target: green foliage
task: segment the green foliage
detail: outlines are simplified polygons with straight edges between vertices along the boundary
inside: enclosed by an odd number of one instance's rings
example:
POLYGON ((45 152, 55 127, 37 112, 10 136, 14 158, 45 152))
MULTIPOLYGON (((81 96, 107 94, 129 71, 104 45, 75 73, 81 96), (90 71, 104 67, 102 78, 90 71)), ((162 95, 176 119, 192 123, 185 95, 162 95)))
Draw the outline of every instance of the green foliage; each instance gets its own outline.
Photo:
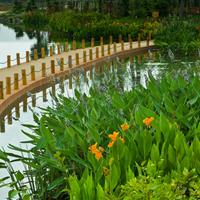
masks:
POLYGON ((163 177, 159 175, 156 171, 155 165, 149 162, 146 168, 142 170, 144 174, 140 175, 138 178, 134 177, 125 185, 122 188, 120 196, 120 199, 132 200, 153 199, 164 199, 168 200, 175 199, 173 200, 186 199, 199 199, 200 197, 200 190, 198 189, 194 191, 194 186, 200 185, 200 180, 196 174, 195 169, 189 172, 186 168, 182 173, 173 172, 169 175, 163 177))
POLYGON ((200 31, 196 28, 198 27, 200 23, 200 19, 199 17, 195 18, 188 18, 184 19, 180 18, 174 18, 172 17, 167 19, 167 20, 162 22, 159 30, 156 34, 155 39, 155 43, 164 51, 166 51, 166 49, 170 49, 174 52, 180 53, 183 54, 191 54, 195 52, 197 52, 198 48, 200 48, 200 41, 199 37, 200 31))
POLYGON ((31 133, 25 132, 23 133, 31 139, 25 142, 31 145, 28 150, 10 145, 10 148, 23 154, 12 154, 1 151, 0 156, 2 162, 0 166, 8 169, 11 179, 9 185, 13 191, 11 195, 18 195, 21 200, 23 192, 38 199, 109 199, 150 199, 161 199, 165 198, 172 199, 195 199, 199 198, 200 150, 199 107, 200 103, 199 92, 200 82, 195 69, 188 73, 187 81, 180 75, 173 74, 167 75, 158 81, 149 74, 150 80, 146 88, 140 86, 130 91, 124 91, 124 78, 126 69, 119 67, 114 74, 108 73, 94 77, 94 84, 88 97, 76 89, 74 98, 67 98, 61 95, 55 99, 55 107, 44 109, 41 117, 34 114, 36 125, 25 125, 31 129, 31 133), (16 160, 22 162, 27 167, 24 173, 15 171, 10 164, 16 160), (24 190, 24 182, 27 177, 31 188, 24 190), (125 131, 121 124, 129 124, 125 131), (153 118, 151 122, 147 122, 149 118, 153 118))
POLYGON ((70 39, 74 38, 80 41, 84 38, 89 41, 93 37, 98 41, 101 35, 105 38, 109 38, 111 34, 116 41, 118 41, 119 34, 123 36, 123 39, 127 39, 129 34, 131 34, 133 40, 137 40, 138 35, 140 32, 142 39, 146 39, 148 33, 150 32, 154 35, 159 27, 159 22, 154 22, 150 20, 147 21, 143 20, 129 18, 125 18, 117 19, 113 18, 108 15, 104 15, 96 13, 84 13, 76 12, 68 10, 69 11, 58 12, 47 15, 39 11, 40 12, 29 13, 25 15, 24 21, 26 26, 31 28, 36 26, 37 24, 41 26, 42 25, 46 27, 46 29, 50 29, 52 33, 51 35, 58 35, 58 37, 66 39, 66 38, 70 39), (73 25, 76 24, 76 26, 73 25))

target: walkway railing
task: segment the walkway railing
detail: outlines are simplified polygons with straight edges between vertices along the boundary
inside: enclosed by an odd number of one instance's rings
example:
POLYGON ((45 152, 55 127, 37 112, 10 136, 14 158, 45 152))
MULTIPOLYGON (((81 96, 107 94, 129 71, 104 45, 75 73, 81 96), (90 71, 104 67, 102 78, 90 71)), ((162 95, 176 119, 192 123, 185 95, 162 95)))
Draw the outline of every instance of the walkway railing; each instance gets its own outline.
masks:
MULTIPOLYGON (((16 53, 16 57, 13 59, 12 60, 11 55, 7 55, 7 60, 3 62, 0 61, 0 67, 4 65, 8 68, 12 67, 12 62, 15 62, 14 66, 15 65, 19 65, 25 63, 29 63, 31 60, 31 55, 29 51, 25 51, 25 56, 21 56, 20 53, 16 53), (25 61, 25 62, 22 61, 26 60, 25 61)), ((34 49, 33 52, 32 60, 36 61, 37 60, 40 58, 44 58, 48 56, 48 55, 51 56, 55 55, 53 46, 50 46, 49 49, 45 49, 44 47, 41 48, 40 53, 39 53, 37 49, 34 49), (49 52, 48 54, 46 53, 49 52)), ((68 42, 65 42, 64 45, 57 44, 56 49, 57 54, 61 54, 61 53, 70 51, 71 50, 75 50, 77 49, 76 40, 73 40, 72 43, 72 49, 68 42)), ((81 46, 82 50, 86 48, 86 44, 85 39, 82 39, 81 46)), ((91 46, 89 47, 93 47, 95 46, 95 42, 94 38, 91 38, 91 46)), ((140 47, 141 40, 141 36, 139 34, 138 36, 138 47, 140 47)), ((109 38, 109 43, 110 45, 113 44, 113 38, 111 35, 109 38)), ((104 44, 104 38, 102 37, 100 37, 100 46, 104 44)), ((149 34, 146 41, 149 43, 149 42, 151 39, 151 34, 149 34)), ((120 34, 119 37, 119 43, 123 42, 122 36, 120 34)), ((128 40, 129 42, 132 41, 130 33, 128 36, 128 40)))
POLYGON ((148 48, 152 43, 149 38, 145 41, 141 41, 140 36, 139 36, 137 41, 134 43, 129 35, 129 42, 124 42, 121 37, 118 43, 113 42, 112 36, 110 36, 108 44, 104 44, 102 36, 100 39, 100 46, 95 46, 94 42, 94 38, 91 39, 91 47, 86 48, 85 41, 83 38, 82 43, 82 48, 77 50, 75 39, 72 43, 72 52, 68 48, 69 46, 67 42, 65 43, 65 47, 62 53, 60 44, 57 45, 57 54, 53 54, 53 49, 54 48, 50 47, 50 56, 45 57, 46 53, 44 48, 41 49, 41 59, 38 59, 38 54, 36 48, 34 51, 34 60, 30 61, 30 55, 28 51, 26 53, 26 62, 21 64, 20 59, 20 54, 18 53, 16 58, 17 60, 17 65, 11 66, 11 59, 8 55, 7 68, 0 69, 0 115, 3 109, 4 111, 6 105, 7 107, 11 101, 12 103, 12 96, 20 95, 21 90, 24 90, 25 87, 27 92, 31 84, 32 86, 35 82, 63 73, 68 74, 72 70, 81 66, 87 66, 89 63, 104 59, 106 57, 112 56, 118 53, 132 50, 133 49, 148 48))

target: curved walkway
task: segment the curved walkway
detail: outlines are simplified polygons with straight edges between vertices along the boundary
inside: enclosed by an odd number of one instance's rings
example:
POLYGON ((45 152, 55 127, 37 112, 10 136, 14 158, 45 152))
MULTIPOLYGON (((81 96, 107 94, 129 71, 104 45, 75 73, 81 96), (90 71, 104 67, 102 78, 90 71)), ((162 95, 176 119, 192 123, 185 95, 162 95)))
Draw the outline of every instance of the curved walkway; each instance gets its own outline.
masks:
POLYGON ((0 114, 4 112, 8 106, 18 99, 19 97, 23 95, 27 92, 33 90, 33 89, 49 82, 52 77, 59 77, 67 75, 71 73, 75 69, 84 67, 85 70, 90 66, 97 63, 102 62, 109 58, 136 52, 139 53, 146 51, 153 46, 153 42, 142 41, 138 48, 138 42, 117 43, 108 45, 104 45, 82 49, 78 49, 43 58, 7 68, 0 69, 0 114))

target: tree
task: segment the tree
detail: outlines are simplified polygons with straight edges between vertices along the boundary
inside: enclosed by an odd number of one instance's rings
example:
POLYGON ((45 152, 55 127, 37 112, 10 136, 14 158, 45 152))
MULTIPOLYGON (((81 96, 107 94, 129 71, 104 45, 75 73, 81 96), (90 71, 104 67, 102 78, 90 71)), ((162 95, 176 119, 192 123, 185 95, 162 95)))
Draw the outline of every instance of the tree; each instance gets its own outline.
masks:
POLYGON ((24 10, 24 6, 25 2, 22 0, 14 0, 14 4, 13 8, 15 12, 20 12, 24 10))

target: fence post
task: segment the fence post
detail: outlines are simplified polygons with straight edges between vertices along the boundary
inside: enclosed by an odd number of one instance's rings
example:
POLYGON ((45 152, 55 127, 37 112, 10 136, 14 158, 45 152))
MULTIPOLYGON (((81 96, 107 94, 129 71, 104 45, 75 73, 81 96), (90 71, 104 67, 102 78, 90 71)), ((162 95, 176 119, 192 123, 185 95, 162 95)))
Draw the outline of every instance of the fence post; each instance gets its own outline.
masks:
POLYGON ((109 41, 110 45, 113 44, 113 36, 111 34, 109 37, 109 41))
POLYGON ((64 71, 64 58, 61 58, 60 61, 60 71, 64 71))
POLYGON ((96 59, 100 58, 99 57, 99 49, 100 48, 96 47, 96 59))
POLYGON ((72 56, 70 55, 69 54, 68 59, 69 68, 72 68, 72 56))
POLYGON ((55 72, 55 60, 51 60, 51 74, 54 74, 55 72))
POLYGON ((94 79, 93 78, 93 66, 91 64, 90 69, 90 80, 94 79))
POLYGON ((134 48, 133 47, 132 39, 130 37, 130 49, 134 48))
POLYGON ((47 102, 47 90, 45 89, 42 91, 43 93, 42 97, 43 95, 43 102, 47 102))
POLYGON ((26 51, 26 62, 27 64, 30 60, 30 55, 29 51, 26 51))
POLYGON ((17 65, 20 65, 20 53, 16 53, 17 65))
POLYGON ((149 47, 149 36, 147 36, 147 47, 149 47))
POLYGON ((9 95, 11 94, 11 78, 10 77, 6 77, 6 94, 9 95))
POLYGON ((91 48, 89 51, 90 62, 92 59, 93 61, 93 52, 91 48))
POLYGON ((27 112, 27 105, 28 107, 27 97, 25 97, 23 101, 23 112, 27 112))
POLYGON ((35 66, 33 65, 31 65, 31 81, 35 81, 35 66))
POLYGON ((21 73, 22 71, 22 85, 26 85, 27 83, 26 70, 24 69, 22 69, 21 73))
POLYGON ((142 35, 138 34, 138 48, 142 47, 141 46, 141 36, 142 35))
POLYGON ((122 35, 120 33, 119 38, 119 43, 121 43, 122 39, 122 35))
POLYGON ((53 56, 53 48, 54 47, 50 46, 50 56, 53 56))
POLYGON ((7 57, 7 68, 10 68, 11 66, 11 56, 9 54, 7 57))
POLYGON ((57 44, 57 54, 60 54, 60 44, 57 44))
POLYGON ((67 52, 68 52, 68 42, 66 42, 64 47, 64 51, 67 52))
POLYGON ((19 102, 15 107, 15 115, 18 120, 20 117, 20 109, 19 102))
POLYGON ((110 44, 108 44, 108 55, 110 55, 110 44))
POLYGON ((104 63, 102 63, 104 62, 100 63, 100 73, 103 73, 104 71, 104 63))
POLYGON ((45 48, 43 46, 41 49, 41 58, 45 58, 45 48))
POLYGON ((34 49, 34 60, 38 60, 38 54, 37 49, 34 49))
POLYGON ((72 43, 72 50, 76 50, 76 40, 73 40, 72 43))
POLYGON ((124 41, 122 39, 121 44, 121 50, 124 51, 124 41))
POLYGON ((149 41, 151 41, 152 36, 150 31, 149 33, 149 41))
POLYGON ((36 94, 33 94, 32 97, 32 107, 36 107, 36 94))
POLYGON ((131 34, 128 34, 128 42, 132 41, 131 40, 131 34))
POLYGON ((46 75, 46 63, 42 63, 42 77, 45 77, 46 75))
POLYGON ((79 65, 79 53, 76 53, 76 65, 79 65))
POLYGON ((18 73, 14 73, 14 90, 18 90, 19 88, 19 78, 18 73))
POLYGON ((101 35, 100 40, 100 45, 102 46, 104 42, 103 41, 103 37, 101 35))
POLYGON ((12 113, 10 109, 9 112, 7 114, 8 124, 11 125, 12 123, 12 113))
POLYGON ((65 89, 64 85, 65 87, 64 82, 64 78, 62 77, 60 78, 60 82, 59 86, 60 88, 62 93, 66 92, 65 91, 65 89))
POLYGON ((82 49, 85 49, 85 39, 82 39, 82 49))
POLYGON ((91 41, 91 47, 94 47, 94 38, 92 36, 91 41))
POLYGON ((97 64, 95 64, 95 73, 98 73, 99 71, 99 65, 97 64))
POLYGON ((69 89, 72 89, 72 76, 70 74, 69 81, 69 89))
POLYGON ((0 117, 0 132, 3 133, 5 132, 5 121, 4 117, 0 117))
POLYGON ((3 81, 0 81, 0 99, 4 99, 4 94, 3 81))
POLYGON ((85 49, 83 52, 83 62, 86 63, 87 61, 87 57, 85 49))
POLYGON ((104 56, 104 45, 101 45, 101 54, 103 58, 104 56))
POLYGON ((114 43, 114 53, 118 52, 117 51, 117 45, 118 44, 114 43))

